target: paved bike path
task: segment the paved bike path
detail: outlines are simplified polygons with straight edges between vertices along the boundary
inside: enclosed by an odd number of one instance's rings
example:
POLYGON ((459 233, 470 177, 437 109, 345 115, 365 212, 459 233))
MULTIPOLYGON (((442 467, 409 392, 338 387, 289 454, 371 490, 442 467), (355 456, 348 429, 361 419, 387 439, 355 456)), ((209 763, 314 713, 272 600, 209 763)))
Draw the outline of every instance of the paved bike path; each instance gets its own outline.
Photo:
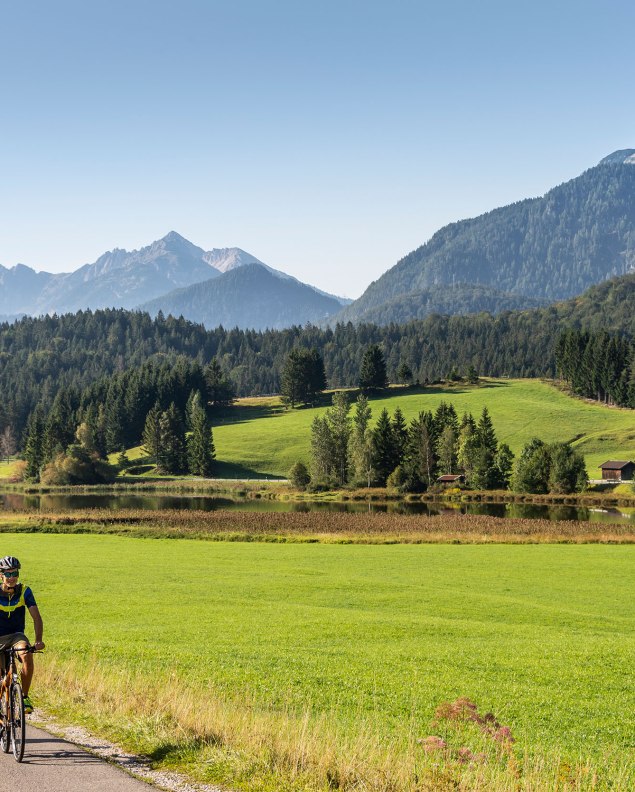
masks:
POLYGON ((2 788, 19 792, 102 792, 149 792, 154 788, 143 781, 133 778, 115 766, 67 741, 29 725, 27 729, 27 740, 23 762, 18 764, 11 753, 5 754, 0 751, 0 776, 2 780, 2 788))

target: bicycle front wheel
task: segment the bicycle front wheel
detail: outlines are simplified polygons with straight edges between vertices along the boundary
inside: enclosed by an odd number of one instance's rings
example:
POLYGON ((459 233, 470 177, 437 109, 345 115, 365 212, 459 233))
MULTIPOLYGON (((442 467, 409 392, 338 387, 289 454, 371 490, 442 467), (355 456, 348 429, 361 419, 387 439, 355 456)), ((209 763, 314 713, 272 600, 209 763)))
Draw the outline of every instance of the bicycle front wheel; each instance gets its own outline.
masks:
POLYGON ((26 722, 24 708, 23 692, 19 683, 14 682, 11 687, 11 746, 15 760, 20 763, 23 759, 25 746, 26 722))
POLYGON ((0 747, 4 753, 8 753, 11 749, 10 709, 8 692, 5 689, 0 697, 0 747))

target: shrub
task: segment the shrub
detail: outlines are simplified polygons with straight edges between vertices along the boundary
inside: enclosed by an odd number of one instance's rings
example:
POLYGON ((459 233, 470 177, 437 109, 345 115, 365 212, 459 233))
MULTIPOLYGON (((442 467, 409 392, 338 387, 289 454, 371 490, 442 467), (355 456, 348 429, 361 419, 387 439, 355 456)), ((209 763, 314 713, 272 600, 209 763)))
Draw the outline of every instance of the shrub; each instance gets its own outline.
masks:
POLYGON ((108 483, 113 481, 116 475, 116 469, 106 461, 99 458, 98 454, 87 449, 80 445, 70 445, 66 452, 58 454, 53 461, 46 466, 41 475, 41 483, 51 485, 95 484, 108 483))
POLYGON ((19 483, 25 481, 27 463, 23 460, 14 463, 11 475, 9 479, 9 483, 19 483))
POLYGON ((295 487, 304 491, 312 479, 305 464, 299 461, 298 460, 291 468, 288 473, 288 477, 294 487, 295 487))
POLYGON ((386 485, 388 489, 395 489, 399 491, 404 491, 406 487, 408 479, 407 474, 402 465, 398 465, 388 477, 386 485))

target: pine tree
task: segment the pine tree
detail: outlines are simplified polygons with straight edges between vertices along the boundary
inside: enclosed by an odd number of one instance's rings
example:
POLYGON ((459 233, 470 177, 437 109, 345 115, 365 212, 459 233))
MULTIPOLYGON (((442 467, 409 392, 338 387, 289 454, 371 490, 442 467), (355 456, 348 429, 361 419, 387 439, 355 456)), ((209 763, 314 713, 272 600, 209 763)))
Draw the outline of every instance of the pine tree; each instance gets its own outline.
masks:
POLYGON ((487 408, 484 407, 478 423, 475 435, 477 445, 477 449, 474 456, 471 485, 478 489, 489 489, 495 486, 496 479, 495 460, 498 449, 498 445, 492 421, 487 408))
POLYGON ((26 437, 24 449, 24 457, 26 462, 25 475, 26 478, 35 482, 39 481, 41 469, 44 463, 43 446, 44 423, 39 408, 36 408, 29 417, 26 430, 26 437))
POLYGON ((359 377, 359 386, 362 391, 367 391, 377 389, 382 389, 388 387, 388 382, 385 359, 381 349, 378 344, 372 344, 366 350, 362 360, 359 377))
POLYGON ((480 444, 475 423, 471 415, 466 414, 463 419, 459 435, 457 454, 457 463, 464 475, 467 486, 474 486, 475 473, 479 462, 478 458, 480 449, 480 444))
POLYGON ((189 472, 195 475, 206 477, 211 476, 215 454, 211 424, 202 403, 201 392, 195 391, 189 405, 189 411, 188 416, 190 433, 187 439, 187 448, 189 472))
POLYGON ((226 406, 230 405, 233 401, 235 397, 235 389, 233 384, 223 371, 215 356, 204 370, 204 376, 207 399, 210 404, 215 407, 226 406))
POLYGON ((372 466, 376 473, 376 477, 380 486, 385 486, 387 478, 399 464, 398 452, 392 423, 385 407, 380 414, 376 425, 373 432, 373 449, 372 466))
POLYGON ((402 411, 400 407, 396 407, 395 411, 393 415, 392 425, 396 451, 397 465, 401 464, 405 455, 408 436, 408 428, 402 411))
POLYGON ((162 441, 161 418, 162 411, 158 402, 156 402, 147 415, 144 427, 142 439, 143 446, 142 449, 145 455, 154 460, 157 468, 162 467, 162 441))
POLYGON ((182 415, 173 401, 166 411, 162 413, 159 422, 161 434, 162 461, 161 466, 164 471, 171 474, 182 474, 187 468, 185 430, 182 415))
POLYGON ((104 407, 104 432, 106 449, 106 453, 112 453, 119 450, 125 443, 124 423, 126 418, 124 396, 121 384, 118 379, 112 382, 108 390, 106 401, 104 407))

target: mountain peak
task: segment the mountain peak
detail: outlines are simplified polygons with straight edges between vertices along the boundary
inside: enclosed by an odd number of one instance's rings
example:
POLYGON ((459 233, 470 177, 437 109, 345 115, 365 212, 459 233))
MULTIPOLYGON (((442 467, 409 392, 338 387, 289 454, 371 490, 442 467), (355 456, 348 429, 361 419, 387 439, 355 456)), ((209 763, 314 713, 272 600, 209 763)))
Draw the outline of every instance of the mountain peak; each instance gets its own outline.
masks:
POLYGON ((617 150, 600 161, 599 165, 610 164, 635 164, 635 149, 625 149, 623 150, 617 150))
POLYGON ((163 237, 161 241, 172 242, 172 241, 181 242, 188 242, 185 238, 177 232, 173 230, 169 232, 163 237))

